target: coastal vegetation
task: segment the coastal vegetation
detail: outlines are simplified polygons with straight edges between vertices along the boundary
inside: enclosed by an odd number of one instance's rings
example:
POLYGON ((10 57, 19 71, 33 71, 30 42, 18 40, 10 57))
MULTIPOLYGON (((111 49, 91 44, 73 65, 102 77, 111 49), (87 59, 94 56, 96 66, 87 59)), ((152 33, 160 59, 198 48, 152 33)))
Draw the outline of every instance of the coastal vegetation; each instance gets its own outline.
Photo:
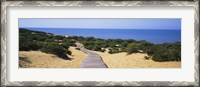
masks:
POLYGON ((170 43, 156 44, 151 43, 144 40, 138 41, 132 39, 128 40, 116 39, 103 39, 91 37, 85 37, 85 38, 81 36, 72 36, 74 37, 69 37, 71 38, 77 41, 78 41, 83 44, 85 48, 90 50, 104 52, 107 50, 108 50, 108 53, 113 54, 115 53, 126 52, 128 55, 134 53, 146 53, 149 55, 144 58, 146 59, 152 59, 152 60, 161 62, 168 61, 181 61, 181 43, 179 42, 170 43))
POLYGON ((168 61, 181 61, 181 43, 179 42, 170 43, 156 44, 151 43, 144 40, 139 41, 132 39, 103 39, 92 37, 73 36, 69 36, 55 35, 51 33, 41 32, 37 31, 33 31, 22 28, 20 28, 19 31, 19 50, 22 51, 27 51, 32 50, 36 51, 39 50, 43 52, 48 53, 54 54, 64 59, 69 59, 69 58, 66 54, 72 55, 72 52, 68 50, 69 46, 76 46, 75 43, 78 42, 83 44, 86 49, 95 51, 104 52, 108 52, 109 54, 113 54, 122 52, 126 52, 128 56, 129 55, 135 53, 145 53, 149 54, 144 58, 147 59, 151 59, 155 61, 161 62, 168 61))
POLYGON ((70 54, 72 53, 68 50, 69 46, 72 46, 73 45, 75 41, 68 39, 63 36, 58 35, 54 35, 50 33, 41 32, 37 31, 33 31, 21 28, 19 30, 20 34, 19 32, 19 51, 28 51, 32 50, 35 51, 39 50, 43 52, 48 53, 54 54, 61 58, 65 59, 69 59, 69 58, 66 54, 72 55, 70 54))

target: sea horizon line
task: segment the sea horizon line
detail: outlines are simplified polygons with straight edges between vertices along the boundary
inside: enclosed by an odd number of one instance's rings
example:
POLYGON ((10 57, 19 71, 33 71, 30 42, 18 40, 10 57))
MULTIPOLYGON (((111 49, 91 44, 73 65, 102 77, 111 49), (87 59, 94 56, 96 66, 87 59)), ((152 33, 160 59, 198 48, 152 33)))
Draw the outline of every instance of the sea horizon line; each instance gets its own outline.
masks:
POLYGON ((52 28, 45 27, 41 28, 42 27, 20 27, 18 28, 32 29, 91 29, 96 30, 94 29, 99 30, 100 29, 109 30, 113 30, 111 29, 115 30, 119 30, 117 29, 122 30, 182 30, 180 29, 166 29, 168 28, 164 29, 127 29, 129 28, 124 29, 120 28, 121 29, 117 28, 54 28, 50 27, 52 28))

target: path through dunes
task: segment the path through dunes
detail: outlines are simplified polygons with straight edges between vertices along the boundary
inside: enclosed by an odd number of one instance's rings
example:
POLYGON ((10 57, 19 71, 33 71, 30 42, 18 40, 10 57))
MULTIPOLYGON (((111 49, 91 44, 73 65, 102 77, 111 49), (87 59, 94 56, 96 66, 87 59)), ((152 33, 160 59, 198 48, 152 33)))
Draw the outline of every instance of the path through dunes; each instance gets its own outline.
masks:
POLYGON ((91 52, 83 48, 80 48, 80 50, 86 53, 87 54, 89 55, 83 60, 83 61, 80 66, 80 68, 108 68, 106 64, 105 64, 100 56, 96 53, 91 52))

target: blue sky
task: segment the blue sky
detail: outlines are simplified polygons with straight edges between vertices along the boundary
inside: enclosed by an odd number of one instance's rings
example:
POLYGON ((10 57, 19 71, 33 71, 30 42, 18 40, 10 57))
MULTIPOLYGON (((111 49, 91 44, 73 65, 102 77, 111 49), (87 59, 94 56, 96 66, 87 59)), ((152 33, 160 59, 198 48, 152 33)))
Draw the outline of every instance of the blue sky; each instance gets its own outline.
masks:
POLYGON ((26 28, 77 28, 98 29, 155 29, 180 30, 181 28, 181 19, 179 18, 64 18, 60 19, 56 18, 20 18, 19 21, 19 27, 26 28))

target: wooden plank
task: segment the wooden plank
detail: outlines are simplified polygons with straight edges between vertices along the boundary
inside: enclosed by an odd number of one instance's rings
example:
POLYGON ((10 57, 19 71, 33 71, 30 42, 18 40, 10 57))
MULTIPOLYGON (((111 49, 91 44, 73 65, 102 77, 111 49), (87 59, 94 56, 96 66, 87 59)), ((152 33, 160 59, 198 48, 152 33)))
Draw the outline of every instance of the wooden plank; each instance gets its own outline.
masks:
POLYGON ((109 68, 107 66, 103 61, 101 57, 102 56, 100 56, 97 54, 89 51, 83 48, 80 48, 80 50, 86 53, 87 55, 88 53, 88 55, 82 63, 81 62, 80 68, 109 68))

